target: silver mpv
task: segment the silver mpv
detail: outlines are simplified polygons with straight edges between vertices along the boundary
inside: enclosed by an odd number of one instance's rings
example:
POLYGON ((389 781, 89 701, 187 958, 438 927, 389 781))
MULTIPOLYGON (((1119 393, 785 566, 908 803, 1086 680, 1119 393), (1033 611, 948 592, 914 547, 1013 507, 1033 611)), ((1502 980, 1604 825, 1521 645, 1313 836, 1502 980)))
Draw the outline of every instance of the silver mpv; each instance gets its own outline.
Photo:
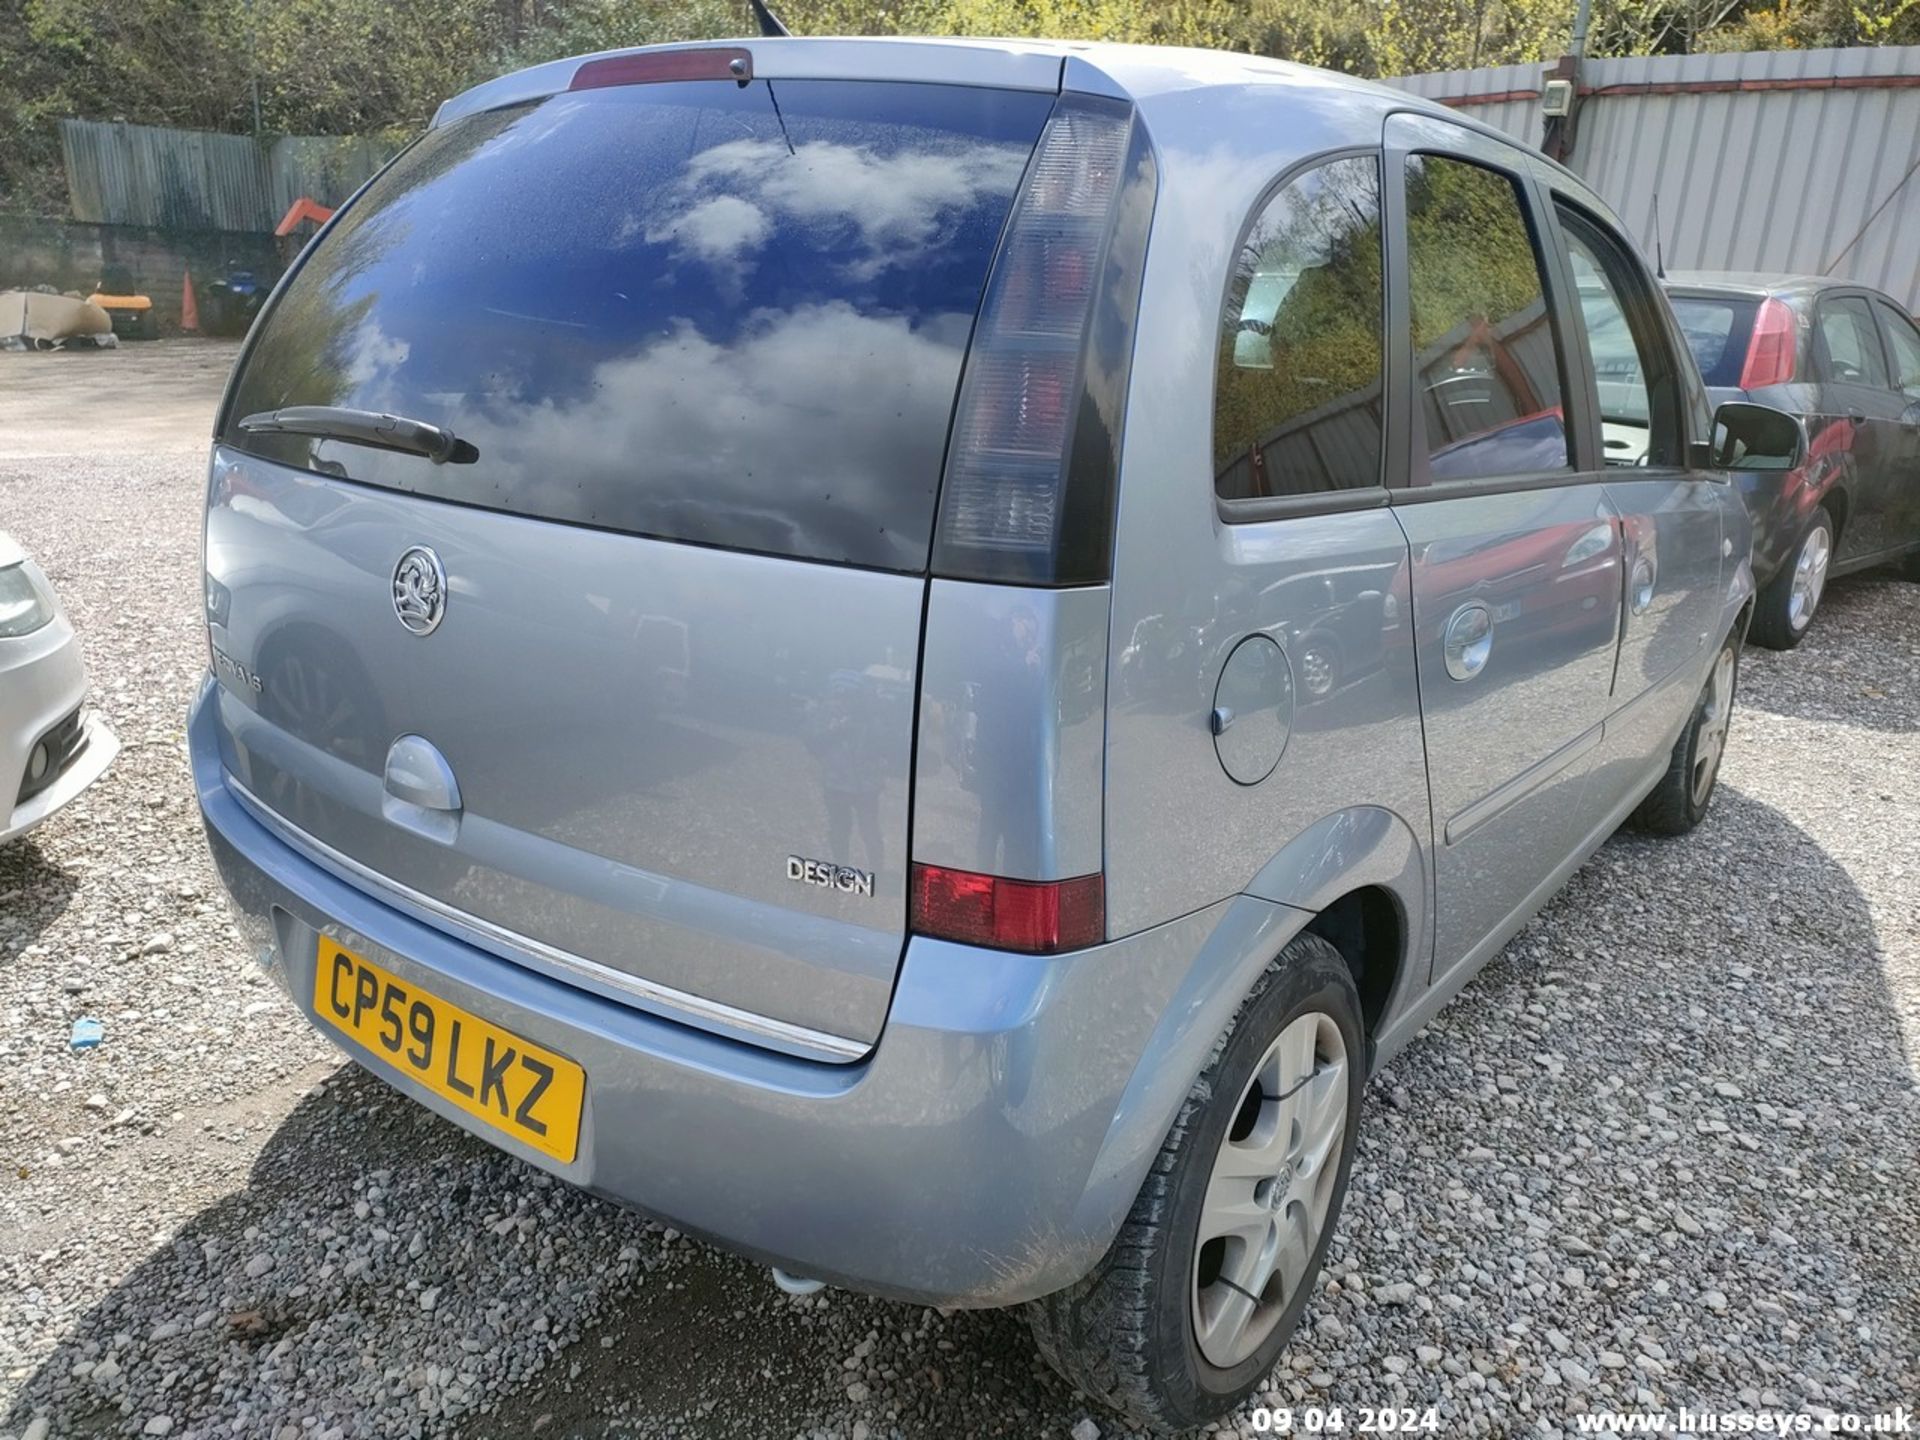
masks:
POLYGON ((190 719, 193 767, 212 848, 258 956, 323 1033, 401 1092, 530 1163, 809 1280, 951 1306, 1030 1304, 1039 1343, 1073 1381, 1151 1425, 1191 1426, 1260 1384, 1307 1302, 1346 1184, 1365 1082, 1629 816, 1669 834, 1697 824, 1711 800, 1751 598, 1749 525, 1727 469, 1795 464, 1805 439, 1787 416, 1733 405, 1714 423, 1663 296, 1601 202, 1541 156, 1400 93, 1249 56, 1064 44, 760 40, 607 54, 516 73, 460 96, 310 244, 253 329, 218 419, 204 534, 212 669, 190 719), (1629 372, 1596 366, 1596 324, 1631 336, 1629 372))

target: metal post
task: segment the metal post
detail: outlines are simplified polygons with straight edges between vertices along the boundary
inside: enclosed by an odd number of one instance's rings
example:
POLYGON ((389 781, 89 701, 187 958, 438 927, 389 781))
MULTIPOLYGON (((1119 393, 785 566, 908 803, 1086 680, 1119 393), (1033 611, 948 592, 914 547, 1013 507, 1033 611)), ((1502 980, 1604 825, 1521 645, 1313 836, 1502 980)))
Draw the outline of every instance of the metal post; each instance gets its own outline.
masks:
MULTIPOLYGON (((253 26, 253 0, 246 0, 246 68, 248 72, 248 85, 253 91, 253 138, 259 141, 259 38, 253 26)), ((1580 0, 1580 4, 1585 5, 1587 0, 1580 0)))
POLYGON ((1569 53, 1577 59, 1584 57, 1589 29, 1591 9, 1591 0, 1577 0, 1575 15, 1569 49, 1569 53))

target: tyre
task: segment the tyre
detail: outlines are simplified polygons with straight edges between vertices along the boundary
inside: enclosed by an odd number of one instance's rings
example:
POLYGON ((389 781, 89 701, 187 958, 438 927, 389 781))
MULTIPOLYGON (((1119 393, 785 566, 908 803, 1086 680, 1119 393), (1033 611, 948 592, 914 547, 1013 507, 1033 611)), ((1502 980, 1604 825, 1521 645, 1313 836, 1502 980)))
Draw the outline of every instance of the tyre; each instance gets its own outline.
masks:
POLYGON ((157 340, 159 335, 156 315, 152 309, 142 312, 135 328, 134 338, 145 341, 157 340))
POLYGON ((1726 742, 1736 690, 1740 639, 1731 634, 1723 643, 1689 721, 1676 742, 1666 772, 1631 817, 1634 826, 1652 833, 1672 836, 1687 833, 1702 821, 1711 803, 1726 742))
POLYGON ((1798 645, 1806 633, 1822 598, 1833 551, 1834 529, 1828 510, 1818 507, 1790 557, 1758 597, 1750 633, 1754 642, 1770 649, 1785 650, 1798 645))
POLYGON ((1182 1430, 1202 1424, 1235 1407, 1266 1380, 1308 1302, 1346 1190, 1366 1078, 1366 1045, 1353 978, 1338 951, 1317 935, 1295 937, 1266 970, 1188 1095, 1115 1242, 1090 1276, 1027 1307, 1037 1345, 1052 1365, 1085 1394, 1156 1430, 1182 1430))
POLYGON ((1900 563, 1899 572, 1904 579, 1920 583, 1920 548, 1908 553, 1900 563))

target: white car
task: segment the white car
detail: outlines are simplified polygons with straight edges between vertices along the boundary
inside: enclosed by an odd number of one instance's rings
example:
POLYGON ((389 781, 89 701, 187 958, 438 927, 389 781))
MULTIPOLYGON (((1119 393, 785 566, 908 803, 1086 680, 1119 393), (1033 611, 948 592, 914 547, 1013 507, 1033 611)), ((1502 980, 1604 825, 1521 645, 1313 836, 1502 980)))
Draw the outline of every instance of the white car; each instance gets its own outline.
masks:
POLYGON ((8 534, 0 530, 0 845, 20 837, 68 803, 103 774, 118 750, 118 742, 102 718, 84 709, 87 682, 77 639, 43 572, 8 534))

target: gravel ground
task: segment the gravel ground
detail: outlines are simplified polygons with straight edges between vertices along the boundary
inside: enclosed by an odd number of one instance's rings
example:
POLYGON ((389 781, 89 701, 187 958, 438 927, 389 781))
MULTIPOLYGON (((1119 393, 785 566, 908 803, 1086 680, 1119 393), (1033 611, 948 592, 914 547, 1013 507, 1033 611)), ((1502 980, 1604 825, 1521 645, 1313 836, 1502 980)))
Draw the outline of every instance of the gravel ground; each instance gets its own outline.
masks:
MULTIPOLYGON (((0 861, 0 1436, 653 1436, 1124 1435, 1038 1365, 1016 1315, 927 1312, 842 1294, 788 1300, 755 1267, 570 1190, 482 1146, 343 1063, 249 967, 206 859, 181 751, 183 710, 205 663, 195 575, 203 435, 220 348, 90 356, 132 419, 77 435, 57 415, 0 450, 0 521, 39 554, 80 626, 99 699, 127 746, 104 784, 0 861), (186 367, 202 374, 200 407, 162 397, 185 421, 156 424, 142 406, 186 367), (70 1053, 67 1029, 82 1014, 106 1024, 99 1050, 70 1053)), ((1920 1401, 1920 802, 1920 587, 1874 576, 1835 585, 1814 636, 1792 655, 1750 651, 1722 790, 1709 824, 1678 843, 1618 837, 1373 1086, 1354 1182, 1321 1293, 1271 1385, 1273 1404, 1436 1407, 1442 1434, 1572 1433, 1574 1415, 1598 1408, 1880 1410, 1920 1401)), ((0 422, 60 395, 28 357, 0 356, 0 422)), ((1251 1412, 1222 1429, 1253 1434, 1251 1412)))

